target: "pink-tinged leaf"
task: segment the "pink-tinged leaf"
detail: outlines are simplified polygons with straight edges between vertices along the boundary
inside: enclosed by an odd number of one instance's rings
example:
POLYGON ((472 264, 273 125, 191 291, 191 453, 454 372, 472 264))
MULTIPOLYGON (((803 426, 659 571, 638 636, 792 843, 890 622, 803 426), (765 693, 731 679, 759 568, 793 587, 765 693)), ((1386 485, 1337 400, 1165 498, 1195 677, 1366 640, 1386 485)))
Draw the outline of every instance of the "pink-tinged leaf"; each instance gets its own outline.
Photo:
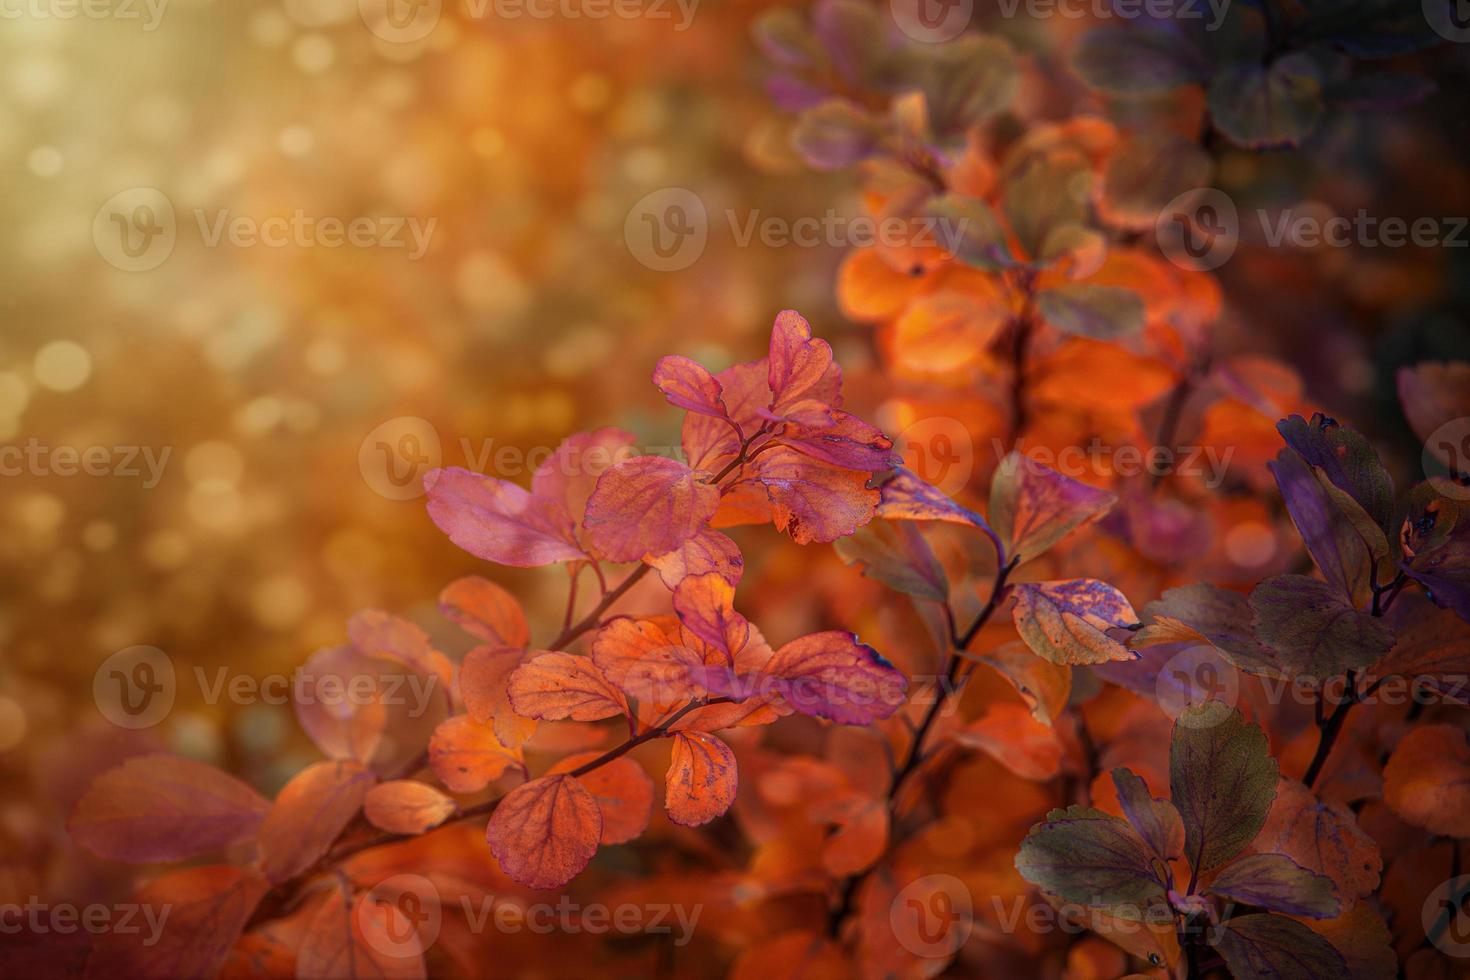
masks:
POLYGON ((605 427, 593 431, 574 434, 563 441, 552 454, 536 469, 532 479, 532 495, 559 508, 575 522, 583 516, 589 498, 602 475, 615 465, 639 455, 633 447, 636 441, 632 434, 615 427, 605 427))
MULTIPOLYGON (((576 779, 596 798, 602 818, 601 845, 623 844, 640 836, 646 828, 651 817, 654 794, 654 784, 645 771, 633 760, 625 756, 604 764, 576 779)), ((585 752, 566 757, 550 769, 546 775, 568 773, 601 756, 596 752, 585 752)))
POLYGON ((549 720, 593 721, 628 713, 628 704, 622 694, 590 659, 562 652, 546 652, 536 656, 515 670, 508 681, 508 693, 512 707, 522 716, 549 720))
POLYGON ((180 860, 248 838, 257 832, 271 804, 246 784, 218 769, 183 758, 159 754, 135 757, 97 777, 73 810, 67 825, 74 840, 100 857, 137 863, 180 860))
POLYGON ((382 743, 388 715, 384 703, 376 699, 317 696, 328 689, 341 692, 351 690, 352 678, 382 674, 380 661, 374 667, 374 659, 349 645, 318 650, 302 666, 293 689, 293 709, 302 728, 317 747, 329 758, 353 760, 367 764, 375 757, 382 743))
POLYGON ((479 723, 467 715, 457 715, 446 720, 435 730, 429 744, 430 767, 447 788, 456 793, 473 793, 481 790, 492 781, 499 778, 510 768, 524 765, 521 749, 508 747, 500 742, 491 726, 479 723))
POLYGON ((1366 595, 1371 559, 1368 546, 1333 502, 1326 489, 1305 460, 1292 449, 1281 450, 1275 461, 1268 464, 1290 515, 1307 548, 1328 582, 1345 598, 1354 601, 1366 595))
POLYGON ((1271 853, 1248 854, 1226 866, 1207 887, 1209 891, 1226 899, 1291 915, 1320 919, 1333 918, 1340 913, 1340 903, 1332 880, 1302 867, 1286 855, 1271 853))
POLYGON ((524 661, 526 653, 523 649, 515 649, 481 646, 473 649, 464 657, 459 676, 460 692, 468 714, 476 723, 492 725, 498 741, 506 747, 517 748, 530 738, 537 726, 536 720, 516 713, 509 700, 508 683, 510 676, 524 661))
POLYGON ((970 526, 980 529, 999 543, 986 521, 977 513, 960 505, 938 488, 924 480, 908 469, 900 466, 879 482, 880 500, 876 515, 889 520, 938 521, 970 526))
POLYGON ((755 479, 767 492, 775 526, 792 537, 797 543, 830 542, 851 533, 871 520, 879 500, 879 492, 867 487, 868 473, 830 465, 783 446, 761 454, 754 462, 755 479))
POLYGON ((388 660, 428 676, 438 676, 448 684, 450 677, 442 677, 443 657, 436 657, 427 634, 415 624, 381 610, 370 609, 354 614, 348 624, 348 636, 358 651, 368 656, 388 660))
POLYGON ((718 380, 703 366, 687 357, 672 355, 660 359, 653 373, 653 382, 670 403, 687 411, 719 419, 728 418, 723 398, 723 390, 718 380))
POLYGON ((307 869, 322 856, 361 808, 367 793, 377 780, 369 769, 351 761, 339 760, 316 763, 297 774, 281 790, 262 824, 259 835, 263 871, 273 884, 284 881, 307 869))
POLYGON ((602 476, 588 502, 584 522, 594 545, 611 561, 634 561, 645 555, 660 555, 680 547, 707 524, 719 505, 719 489, 677 460, 655 456, 639 456, 616 465, 602 476))
POLYGON ((666 809, 671 820, 686 826, 700 826, 724 814, 735 800, 738 787, 738 770, 733 750, 717 737, 706 733, 682 731, 674 735, 670 766, 666 778, 666 809))
POLYGON ((522 884, 535 889, 559 889, 583 870, 595 854, 602 835, 602 814, 596 798, 578 779, 567 774, 542 777, 514 789, 501 800, 487 826, 487 839, 492 853, 505 873, 522 884))
POLYGON ((1114 495, 1071 479, 1026 457, 1012 452, 998 467, 992 482, 989 518, 991 524, 1002 540, 1008 542, 1007 554, 1022 561, 1036 558, 1076 529, 1103 516, 1117 501, 1114 495))
POLYGON ((684 579, 675 591, 673 599, 675 610, 685 629, 715 649, 732 656, 746 645, 750 631, 749 621, 733 609, 734 586, 716 572, 684 579))
MULTIPOLYGON (((766 380, 766 361, 760 360, 735 365, 719 373, 717 379, 723 389, 723 400, 731 419, 752 433, 767 419, 771 393, 766 380)), ((734 459, 739 450, 740 442, 729 422, 690 412, 684 419, 681 436, 685 458, 692 467, 716 473, 734 459)))
POLYGON ((796 711, 842 724, 867 724, 890 716, 904 703, 908 679, 874 649, 857 640, 853 634, 839 631, 827 631, 807 635, 782 646, 766 666, 766 674, 773 679, 785 702, 796 711))
POLYGON ((468 576, 451 583, 439 595, 440 612, 468 633, 498 647, 525 647, 530 641, 529 625, 520 603, 510 592, 493 582, 478 576, 468 576))
POLYGON ((677 622, 668 618, 636 620, 628 617, 616 617, 600 630, 592 643, 592 660, 608 680, 629 696, 656 709, 664 709, 693 699, 703 694, 703 688, 695 682, 693 671, 705 665, 701 654, 686 644, 680 636, 677 622))
POLYGON ((576 541, 572 522, 561 503, 535 496, 515 484, 456 468, 430 470, 425 476, 429 515, 436 525, 458 546, 479 558, 509 566, 532 567, 587 558, 576 541))
POLYGON ((785 408, 805 399, 815 399, 835 406, 841 382, 840 370, 835 365, 831 348, 825 341, 813 338, 810 324, 798 313, 789 309, 778 315, 773 326, 767 365, 767 381, 772 397, 770 410, 777 415, 783 414, 785 408))
POLYGON ((1171 861, 1183 854, 1185 837, 1182 818, 1170 801, 1153 798, 1144 780, 1125 767, 1112 770, 1112 777, 1122 809, 1129 822, 1162 860, 1171 861))
POLYGON ((1017 630, 1025 642, 1038 655, 1057 664, 1096 664, 1114 660, 1133 660, 1136 656, 1122 643, 1106 635, 1105 630, 1130 626, 1138 622, 1137 615, 1121 592, 1106 583, 1090 579, 1021 584, 1014 587, 1015 605, 1013 616, 1017 630))
POLYGON ((421 834, 442 822, 459 809, 454 800, 427 784, 413 780, 393 780, 373 787, 364 798, 364 814, 374 826, 391 833, 414 835, 421 834))
POLYGON ((666 587, 674 591, 685 578, 713 572, 719 575, 732 586, 739 584, 743 571, 743 557, 736 543, 724 534, 706 527, 697 532, 676 549, 665 553, 646 557, 645 561, 654 567, 666 587))
POLYGON ((417 924, 403 910, 371 891, 355 897, 339 886, 325 892, 311 914, 297 957, 296 980, 333 980, 367 978, 374 980, 422 980, 426 975, 422 943, 416 931, 417 924))
POLYGON ((893 443, 882 431, 851 414, 836 409, 824 411, 820 424, 813 424, 816 420, 796 425, 779 435, 779 441, 795 449, 802 454, 844 468, 874 472, 888 469, 901 462, 901 457, 893 451, 893 443))
POLYGON ((954 738, 961 745, 984 752, 1016 775, 1029 780, 1046 782, 1061 771, 1063 747, 1055 729, 1036 720, 1023 705, 1001 703, 993 705, 985 715, 956 732, 954 738))
POLYGON ((255 871, 228 866, 203 866, 167 873, 143 886, 134 896, 134 906, 158 918, 157 929, 140 914, 129 930, 122 927, 122 920, 98 935, 86 968, 88 978, 129 978, 133 980, 175 980, 182 977, 211 977, 219 970, 270 885, 255 871))

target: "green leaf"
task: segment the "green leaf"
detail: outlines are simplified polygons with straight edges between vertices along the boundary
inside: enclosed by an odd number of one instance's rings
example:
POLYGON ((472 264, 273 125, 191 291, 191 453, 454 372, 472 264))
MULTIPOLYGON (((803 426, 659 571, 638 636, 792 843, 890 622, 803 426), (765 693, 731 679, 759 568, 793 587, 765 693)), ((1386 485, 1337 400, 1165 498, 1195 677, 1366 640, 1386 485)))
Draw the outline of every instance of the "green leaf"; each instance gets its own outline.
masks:
POLYGON ((1232 975, 1238 978, 1275 978, 1279 980, 1314 980, 1348 976, 1348 968, 1343 956, 1326 940, 1301 923, 1283 916, 1267 914, 1253 914, 1231 919, 1210 930, 1210 944, 1219 951, 1232 975))
POLYGON ((752 31, 755 41, 767 58, 775 64, 791 67, 807 67, 819 63, 823 57, 821 49, 802 16, 794 9, 781 7, 768 10, 755 21, 752 31))
POLYGON ((1127 768, 1115 768, 1111 773, 1121 806, 1128 820, 1162 860, 1169 861, 1183 854, 1184 836, 1182 821, 1176 808, 1168 801, 1152 797, 1144 780, 1127 768))
POLYGON ((1074 69, 1089 87, 1117 95, 1134 96, 1160 94, 1182 85, 1202 81, 1208 77, 1206 57, 1186 39, 1169 30, 1136 24, 1124 29, 1094 29, 1083 36, 1074 55, 1074 69))
POLYGON ((1237 144, 1255 149, 1298 146, 1317 128, 1324 111, 1322 87, 1315 61, 1296 52, 1280 58, 1267 69, 1255 63, 1230 65, 1214 76, 1208 92, 1208 105, 1216 127, 1237 144))
POLYGON ((1135 625, 1138 618, 1125 596, 1111 585, 1092 579, 1071 580, 1021 584, 1014 587, 1015 605, 1013 617, 1019 635, 1036 654, 1054 663, 1068 665, 1101 663, 1114 660, 1133 660, 1135 656, 1124 644, 1106 635, 1105 630, 1135 625))
POLYGON ((1102 182, 1101 210, 1108 223, 1135 230, 1153 228, 1165 206, 1182 194, 1206 187, 1209 183, 1214 169, 1211 157, 1194 142, 1172 132, 1150 132, 1124 139, 1110 157, 1102 182))
POLYGON ((1129 289, 1083 283, 1073 283, 1039 291, 1036 295, 1037 309, 1047 322, 1066 333, 1102 340, 1112 340, 1141 330, 1144 322, 1144 305, 1141 296, 1129 289))
POLYGON ((995 36, 971 34, 947 44, 933 46, 920 85, 925 94, 931 125, 936 133, 942 135, 960 132, 989 119, 1008 108, 1019 88, 1020 72, 1014 50, 1006 40, 995 36))
POLYGON ((1292 915, 1320 919, 1334 918, 1340 913, 1340 902, 1332 879, 1303 868, 1286 855, 1271 853, 1250 854, 1226 867, 1208 887, 1208 891, 1223 898, 1292 915))
POLYGON ((1203 582, 1167 590, 1159 599, 1149 603, 1142 609, 1144 626, 1133 638, 1131 645, 1138 648, 1159 644, 1199 639, 1213 646, 1235 667, 1248 673, 1277 678, 1288 677, 1286 669, 1274 651, 1258 641, 1252 629, 1252 614, 1248 596, 1203 582))
POLYGON ((1048 235, 1060 225, 1086 224, 1091 193, 1092 174, 1085 160, 1072 157, 1049 156, 1037 154, 1009 164, 1003 177, 1005 188, 1003 210, 1027 256, 1033 259, 1042 255, 1048 235))
POLYGON ((1305 676, 1320 679, 1370 667, 1390 651, 1395 637, 1383 621, 1355 608, 1340 592, 1321 580, 1300 575, 1282 575, 1265 580, 1253 590, 1249 602, 1255 618, 1257 638, 1274 650, 1292 677, 1305 676))
POLYGON ((1127 822, 1096 809, 1074 806, 1049 812, 1046 821, 1034 826, 1023 841, 1014 864, 1027 881, 1065 900, 1109 911, 1112 915, 1133 921, 1144 921, 1148 909, 1164 899, 1166 886, 1155 871, 1156 860, 1147 844, 1127 822))
POLYGON ((1174 725, 1170 754, 1170 781, 1172 801, 1181 814, 1185 829, 1185 855, 1197 873, 1214 869, 1239 854, 1261 830, 1276 792, 1279 765, 1269 756, 1267 739, 1258 727, 1245 723, 1237 710, 1222 714, 1216 702, 1186 708, 1174 725))
POLYGON ((920 598, 943 602, 948 598, 949 586, 946 574, 927 542, 913 524, 901 521, 875 520, 848 536, 834 542, 834 550, 847 563, 861 565, 863 574, 899 592, 920 598))
POLYGON ((1012 452, 1001 462, 992 479, 989 512, 991 526, 1007 545, 1006 552, 1015 560, 1024 562, 1038 557, 1074 530, 1103 516, 1118 501, 1114 495, 1071 479, 1019 453, 1012 452))
POLYGON ((1006 234, 993 210, 982 200, 964 195, 948 194, 929 201, 928 213, 960 231, 957 246, 954 257, 967 264, 993 272, 1015 263, 1006 240, 1006 234))

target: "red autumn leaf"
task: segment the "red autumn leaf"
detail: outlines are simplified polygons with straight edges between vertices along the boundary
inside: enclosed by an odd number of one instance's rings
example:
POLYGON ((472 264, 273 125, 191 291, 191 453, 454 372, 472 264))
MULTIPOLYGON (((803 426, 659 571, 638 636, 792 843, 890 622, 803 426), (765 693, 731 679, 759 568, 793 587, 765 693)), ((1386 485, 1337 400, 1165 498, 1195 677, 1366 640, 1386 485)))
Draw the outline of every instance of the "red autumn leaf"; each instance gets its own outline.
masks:
POLYGON ((891 716, 904 702, 907 680, 894 666, 852 634, 838 631, 808 634, 781 647, 765 668, 788 705, 801 713, 829 719, 840 724, 865 724, 891 716))
POLYGON ((553 775, 535 779, 513 790, 501 800, 490 820, 486 832, 491 851, 505 873, 522 884, 536 889, 552 889, 562 887, 584 869, 595 854, 602 834, 602 815, 596 798, 577 778, 567 775, 553 775))
POLYGON ((1117 501, 1114 495, 1071 479, 1026 457, 1012 452, 997 469, 992 485, 989 516, 991 525, 1008 545, 1007 554, 1024 561, 1036 558, 1077 528, 1103 516, 1117 501))
POLYGON ((429 516, 455 544, 477 557, 503 565, 531 567, 586 558, 577 541, 572 523, 562 503, 537 496, 512 483, 457 468, 431 469, 425 476, 429 516))
POLYGON ((524 647, 530 643, 529 625, 520 603, 512 594, 496 583, 478 576, 466 576, 455 581, 443 589, 439 597, 440 612, 467 632, 495 646, 508 647, 524 647))
POLYGON ((134 903, 143 913, 126 929, 123 922, 99 935, 87 965, 88 977, 126 977, 138 980, 174 980, 181 977, 212 977, 220 968, 270 885, 255 871, 228 866, 202 866, 168 873, 144 885, 134 896, 134 903), (144 917, 158 916, 157 930, 144 917))
POLYGON ((1091 579, 1021 584, 1014 587, 1015 605, 1013 616, 1017 630, 1028 646, 1038 655, 1057 664, 1096 664, 1114 660, 1134 660, 1137 656, 1120 642, 1106 635, 1105 630, 1130 626, 1138 622, 1137 615, 1126 598, 1113 586, 1091 579))
POLYGON ((615 427, 605 427, 593 431, 574 434, 563 441, 557 448, 536 470, 532 478, 532 492, 535 497, 548 501, 553 507, 558 507, 575 522, 581 519, 589 499, 602 475, 613 466, 637 455, 633 447, 636 440, 632 434, 615 427))
POLYGON ((808 815, 816 822, 829 825, 833 828, 825 837, 822 849, 822 865, 831 875, 842 877, 857 874, 872 866, 883 856, 889 841, 889 813, 887 799, 875 799, 861 793, 849 792, 822 801, 812 807, 808 815))
POLYGON ((687 411, 719 419, 728 418, 723 399, 723 390, 719 382, 701 365, 687 357, 672 355, 661 358, 653 373, 653 382, 670 403, 687 411))
POLYGON ((838 944, 813 931, 802 930, 783 933, 770 938, 758 937, 742 950, 732 969, 729 980, 849 980, 853 975, 853 965, 847 960, 838 944))
POLYGON ((310 866, 327 851, 360 808, 367 793, 376 781, 375 774, 359 764, 345 760, 319 762, 297 774, 281 790, 262 824, 259 835, 263 870, 271 883, 278 883, 294 876, 310 866))
POLYGON ((312 913, 297 957, 296 980, 337 980, 341 978, 379 978, 383 980, 420 980, 426 976, 422 945, 415 932, 415 923, 409 920, 403 911, 390 903, 378 901, 371 892, 356 897, 339 887, 325 893, 312 913))
POLYGON ((597 549, 612 561, 634 561, 646 555, 660 555, 680 547, 711 520, 719 504, 719 489, 678 460, 655 456, 640 456, 619 463, 603 474, 587 503, 584 525, 597 549))
POLYGON ((731 657, 745 646, 749 638, 750 628, 748 620, 733 609, 734 586, 715 572, 685 579, 674 592, 673 600, 676 613, 685 628, 716 650, 724 652, 731 657))
POLYGON ((882 431, 850 413, 822 406, 819 414, 810 414, 798 422, 787 427, 775 438, 806 456, 843 468, 874 472, 891 468, 901 461, 901 457, 893 452, 893 443, 882 431))
MULTIPOLYGON (((601 845, 623 844, 640 836, 647 827, 652 813, 654 786, 652 779, 636 762, 625 756, 602 765, 576 778, 596 799, 602 816, 601 845)), ((550 769, 546 775, 567 773, 600 756, 598 752, 585 752, 566 757, 550 769)))
POLYGON ((879 484, 880 500, 876 516, 891 520, 936 521, 960 524, 979 528, 988 534, 994 535, 983 517, 971 510, 960 505, 938 488, 927 482, 905 467, 898 467, 879 484))
POLYGON ((674 735, 670 766, 666 778, 666 809, 671 820, 686 826, 699 826, 724 814, 735 800, 738 786, 738 772, 735 755, 728 745, 715 736, 706 733, 681 731, 674 735))
POLYGON ((520 749, 507 747, 498 740, 492 726, 479 723, 467 715, 458 715, 445 720, 435 731, 429 743, 429 761, 434 773, 453 793, 476 793, 514 766, 524 765, 520 749))
POLYGON ((394 780, 372 787, 365 796, 363 805, 366 818, 381 830, 401 834, 420 834, 441 823, 458 810, 455 801, 431 786, 414 780, 394 780))
POLYGON ((510 702, 518 713, 528 717, 552 720, 594 721, 629 712, 626 700, 590 659, 561 652, 545 652, 524 663, 509 676, 508 689, 510 702))
POLYGON ((1431 688, 1447 700, 1461 704, 1470 703, 1470 626, 1450 610, 1424 609, 1397 627, 1395 644, 1392 650, 1369 671, 1375 677, 1401 677, 1413 685, 1431 688))
POLYGON ((376 660, 351 645, 322 649, 311 656, 302 667, 296 680, 293 705, 298 722, 317 747, 329 758, 354 760, 366 764, 374 758, 380 748, 389 718, 384 703, 374 698, 336 698, 321 696, 326 691, 344 692, 350 690, 353 678, 382 673, 373 665, 376 660))
POLYGON ((523 649, 498 648, 489 646, 479 646, 467 653, 461 665, 459 680, 461 696, 469 716, 479 723, 492 725, 499 743, 509 748, 517 748, 534 734, 537 724, 535 719, 525 717, 515 712, 509 701, 508 684, 511 673, 523 663, 526 654, 523 649))
POLYGON ((841 373, 834 361, 831 348, 824 340, 814 339, 809 322, 793 309, 779 313, 773 325, 767 364, 767 382, 771 395, 770 412, 777 416, 784 415, 787 409, 806 398, 830 404, 836 404, 841 383, 841 373))
POLYGON ((607 623, 594 639, 592 646, 592 661, 608 680, 629 696, 660 710, 702 695, 703 689, 694 680, 694 671, 704 664, 703 657, 683 641, 676 621, 668 618, 634 620, 629 617, 617 617, 607 623))
POLYGON ((1001 674, 1023 698, 1035 717, 1044 724, 1052 724, 1066 706, 1072 686, 1071 668, 1038 658, 1022 642, 1012 641, 1003 644, 981 657, 981 661, 1001 674))
POLYGON ((1336 885, 1344 909, 1350 908, 1355 899, 1369 894, 1378 887, 1382 862, 1377 843, 1360 827, 1353 811, 1341 803, 1321 801, 1299 781, 1283 776, 1278 782, 1276 795, 1263 828, 1251 845, 1253 850, 1284 854, 1305 869, 1331 878, 1336 885))
POLYGON ((434 650, 426 633, 415 624, 383 611, 370 609, 355 614, 349 621, 348 634, 354 646, 362 653, 370 657, 385 659, 442 682, 447 689, 452 680, 452 667, 442 653, 434 650))
POLYGON ((724 534, 707 527, 697 532, 676 549, 662 554, 649 555, 644 560, 654 567, 666 587, 673 591, 685 578, 710 573, 718 574, 733 586, 739 584, 744 568, 744 559, 736 543, 724 534))
POLYGON ((830 542, 851 533, 871 520, 879 499, 879 492, 868 488, 869 473, 840 467, 814 459, 786 446, 778 446, 768 452, 763 452, 754 462, 755 484, 764 490, 770 506, 771 518, 778 529, 790 535, 797 543, 830 542))
POLYGON ((218 769, 177 756, 147 755, 133 758, 97 777, 72 811, 67 827, 75 841, 99 856, 121 861, 140 862, 181 860, 255 835, 271 805, 248 785, 218 769))
POLYGON ((1036 720, 1023 705, 1000 703, 991 706, 985 715, 956 732, 954 738, 961 745, 982 751, 994 758, 1009 770, 1022 778, 1038 781, 1049 780, 1060 772, 1063 754, 1063 748, 1057 733, 1053 728, 1036 720))
POLYGON ((1470 748, 1464 730, 1454 725, 1434 724, 1413 729, 1401 739, 1384 769, 1384 798, 1393 811, 1410 824, 1447 836, 1461 838, 1470 837, 1470 748))

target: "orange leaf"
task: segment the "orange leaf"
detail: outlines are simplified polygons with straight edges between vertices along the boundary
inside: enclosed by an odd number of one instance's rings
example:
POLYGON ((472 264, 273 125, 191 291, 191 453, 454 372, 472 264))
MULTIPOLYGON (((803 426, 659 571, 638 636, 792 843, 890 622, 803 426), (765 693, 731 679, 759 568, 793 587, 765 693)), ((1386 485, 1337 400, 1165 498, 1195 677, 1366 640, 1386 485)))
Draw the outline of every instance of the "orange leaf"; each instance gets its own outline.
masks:
POLYGON ((588 501, 583 525, 600 552, 613 561, 633 561, 647 554, 663 554, 680 547, 709 521, 719 505, 719 489, 683 463, 666 457, 641 456, 620 462, 603 474, 588 501))
POLYGON ((510 674, 524 661, 525 651, 520 649, 479 646, 469 652, 462 662, 459 680, 461 697, 471 718, 482 724, 492 724, 497 738, 506 747, 517 748, 535 733, 536 720, 516 713, 509 702, 508 685, 510 674))
POLYGON ((453 793, 475 793, 499 777, 510 767, 523 765, 521 750, 506 747, 499 742, 490 726, 477 723, 467 715, 457 715, 446 720, 436 729, 429 743, 430 764, 435 774, 453 793))
POLYGON ((1295 779, 1282 776, 1264 828, 1250 846, 1255 851, 1284 854, 1305 869, 1333 879, 1344 909, 1350 908, 1356 898, 1368 895, 1378 887, 1382 862, 1377 843, 1359 827, 1355 814, 1341 803, 1319 801, 1312 791, 1295 779))
POLYGON ((515 789, 501 800, 487 826, 487 841, 502 870, 516 881, 533 888, 552 889, 561 887, 583 870, 595 854, 602 834, 602 816, 596 797, 577 779, 566 774, 538 778, 515 789))
POLYGON ((530 643, 529 626, 519 601, 509 592, 498 584, 478 576, 468 576, 457 580, 444 588, 439 597, 439 608, 444 615, 467 632, 496 646, 524 647, 530 643))
POLYGON ((1384 798, 1391 808, 1405 821, 1440 834, 1459 838, 1470 837, 1470 748, 1463 730, 1453 725, 1435 724, 1414 729, 1402 738, 1384 769, 1384 798))
POLYGON ((636 620, 629 617, 617 617, 607 623, 594 639, 592 646, 592 661, 613 684, 641 703, 661 710, 687 701, 703 692, 691 681, 691 670, 704 666, 704 658, 683 642, 677 623, 668 617, 636 620))
POLYGON ((88 976, 168 980, 178 977, 212 977, 220 968, 255 909, 269 888, 267 881, 254 871, 226 866, 201 866, 165 874, 139 889, 134 898, 137 908, 165 913, 157 933, 140 921, 130 929, 118 928, 105 931, 98 938, 87 967, 88 976))
POLYGON ((812 808, 809 815, 815 822, 834 825, 835 829, 825 837, 822 849, 822 863, 829 873, 840 878, 864 871, 882 857, 888 845, 889 815, 886 799, 875 799, 856 792, 850 792, 825 800, 812 808))
POLYGON ((408 834, 420 834, 439 824, 457 810, 456 802, 431 786, 414 780, 394 780, 373 787, 366 795, 364 802, 365 816, 376 826, 391 833, 408 834))
MULTIPOLYGON (((641 835, 648 825, 653 805, 654 784, 645 771, 635 762, 625 756, 614 760, 576 778, 596 798, 602 817, 601 845, 610 845, 624 843, 641 835)), ((548 771, 548 775, 570 772, 602 754, 595 752, 585 752, 566 757, 548 771)))
POLYGON ((707 733, 682 731, 675 734, 670 767, 666 777, 666 809, 672 821, 688 826, 700 826, 725 813, 735 799, 738 785, 738 771, 734 754, 728 745, 716 737, 707 733))
POLYGON ((139 862, 179 860, 247 838, 256 832, 270 804, 249 786, 218 769, 180 757, 157 754, 135 757, 99 776, 76 805, 67 824, 73 839, 95 854, 115 860, 139 862))
POLYGON ((509 699, 514 709, 523 716, 552 720, 594 721, 629 712, 623 694, 610 684, 599 668, 588 658, 561 652, 540 653, 513 672, 508 683, 509 699))
POLYGON ((1018 776, 1037 781, 1045 781, 1057 775, 1061 770, 1062 746, 1056 730, 1036 720, 1023 705, 1000 703, 992 706, 986 715, 955 734, 956 741, 963 745, 985 752, 1018 776))
POLYGON ((334 980, 345 977, 390 980, 417 980, 426 976, 422 945, 414 934, 415 926, 400 909, 388 903, 376 901, 370 892, 354 901, 351 895, 338 888, 327 892, 313 914, 298 954, 296 980, 334 980))
POLYGON ((324 854, 360 808, 377 776, 356 762, 337 760, 317 763, 300 772, 283 787, 263 823, 259 834, 263 869, 272 883, 279 883, 306 869, 324 854))

